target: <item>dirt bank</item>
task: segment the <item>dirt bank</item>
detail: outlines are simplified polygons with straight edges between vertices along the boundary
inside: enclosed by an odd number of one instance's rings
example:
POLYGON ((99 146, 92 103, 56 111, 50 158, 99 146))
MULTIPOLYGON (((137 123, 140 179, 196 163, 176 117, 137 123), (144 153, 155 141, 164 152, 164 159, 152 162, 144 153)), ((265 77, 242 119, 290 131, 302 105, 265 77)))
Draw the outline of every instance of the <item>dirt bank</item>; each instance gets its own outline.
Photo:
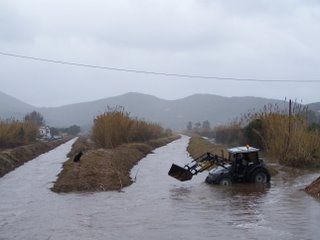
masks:
POLYGON ((46 142, 38 142, 31 144, 10 149, 8 149, 0 151, 0 177, 1 177, 7 173, 22 165, 26 162, 31 160, 42 154, 51 150, 63 143, 69 140, 70 140, 70 138, 66 138, 66 139, 56 141, 46 142))
POLYGON ((309 185, 305 188, 305 191, 311 195, 315 197, 320 199, 320 177, 319 177, 315 180, 309 185))
POLYGON ((69 156, 69 160, 64 163, 63 168, 56 181, 52 189, 55 192, 83 192, 120 190, 124 187, 130 185, 133 181, 130 176, 130 172, 134 165, 135 165, 155 148, 165 145, 174 140, 178 139, 180 136, 176 135, 171 137, 155 140, 144 143, 125 144, 113 149, 93 149, 93 144, 90 140, 82 138, 80 139, 74 144, 69 156), (83 152, 79 162, 73 162, 74 157, 79 151, 83 152))

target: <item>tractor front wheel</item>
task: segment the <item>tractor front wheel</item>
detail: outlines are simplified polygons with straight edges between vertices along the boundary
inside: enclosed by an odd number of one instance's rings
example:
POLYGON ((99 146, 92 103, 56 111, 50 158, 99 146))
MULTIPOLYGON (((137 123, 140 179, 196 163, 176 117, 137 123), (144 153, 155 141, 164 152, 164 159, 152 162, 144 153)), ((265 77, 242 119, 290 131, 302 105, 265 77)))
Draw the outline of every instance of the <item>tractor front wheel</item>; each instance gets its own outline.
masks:
POLYGON ((270 177, 269 173, 265 170, 263 169, 259 169, 257 170, 253 173, 251 178, 251 182, 259 184, 269 183, 270 181, 270 177))
POLYGON ((232 181, 230 177, 222 177, 219 182, 220 185, 224 186, 228 186, 232 185, 232 181))

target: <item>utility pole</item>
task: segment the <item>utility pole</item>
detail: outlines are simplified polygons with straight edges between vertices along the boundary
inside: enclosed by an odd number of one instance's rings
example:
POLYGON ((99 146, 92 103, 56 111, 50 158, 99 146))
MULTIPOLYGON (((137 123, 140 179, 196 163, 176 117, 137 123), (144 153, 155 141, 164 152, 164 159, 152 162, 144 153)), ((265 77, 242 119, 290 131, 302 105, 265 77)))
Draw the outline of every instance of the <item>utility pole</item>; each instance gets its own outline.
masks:
POLYGON ((289 103, 289 124, 288 128, 289 132, 289 138, 290 140, 291 132, 291 123, 292 109, 292 102, 290 98, 289 103))
POLYGON ((292 110, 292 102, 290 98, 289 103, 289 113, 287 114, 289 114, 288 118, 289 116, 288 125, 288 133, 286 141, 285 151, 285 155, 282 157, 286 157, 287 154, 289 149, 291 134, 291 126, 292 110))

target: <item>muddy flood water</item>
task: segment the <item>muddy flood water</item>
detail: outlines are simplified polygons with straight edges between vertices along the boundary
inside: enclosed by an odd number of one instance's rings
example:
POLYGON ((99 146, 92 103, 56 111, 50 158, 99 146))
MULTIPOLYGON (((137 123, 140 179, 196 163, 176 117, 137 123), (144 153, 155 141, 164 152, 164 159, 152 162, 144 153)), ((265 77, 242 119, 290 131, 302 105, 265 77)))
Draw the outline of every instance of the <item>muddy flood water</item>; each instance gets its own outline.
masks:
POLYGON ((70 150, 73 140, 31 161, 0 179, 0 239, 34 240, 91 239, 221 239, 320 239, 320 201, 314 199, 301 190, 306 185, 316 178, 320 173, 310 173, 299 176, 281 173, 272 179, 270 188, 256 188, 252 186, 238 185, 230 187, 213 186, 203 183, 207 173, 200 174, 188 182, 180 182, 168 176, 167 172, 173 162, 182 165, 190 161, 186 148, 189 138, 184 136, 182 138, 168 145, 158 149, 141 161, 132 171, 132 176, 136 178, 136 182, 121 192, 106 192, 79 194, 57 194, 50 191, 52 184, 61 168, 61 163, 66 160, 66 153, 70 150))

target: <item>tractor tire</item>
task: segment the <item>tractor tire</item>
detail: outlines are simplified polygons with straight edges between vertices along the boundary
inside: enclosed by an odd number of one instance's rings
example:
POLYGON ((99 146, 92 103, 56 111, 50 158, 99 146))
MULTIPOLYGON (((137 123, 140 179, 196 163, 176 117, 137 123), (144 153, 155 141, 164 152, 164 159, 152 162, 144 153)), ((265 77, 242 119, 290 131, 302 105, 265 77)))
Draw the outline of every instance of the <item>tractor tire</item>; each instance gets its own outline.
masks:
POLYGON ((231 186, 232 184, 232 179, 229 177, 223 177, 219 180, 219 184, 223 186, 231 186))
POLYGON ((251 177, 251 181, 252 183, 261 184, 265 184, 270 182, 270 175, 265 169, 261 168, 262 169, 256 169, 258 170, 254 171, 251 177))
POLYGON ((210 177, 206 177, 205 182, 209 184, 213 184, 214 183, 210 177))

